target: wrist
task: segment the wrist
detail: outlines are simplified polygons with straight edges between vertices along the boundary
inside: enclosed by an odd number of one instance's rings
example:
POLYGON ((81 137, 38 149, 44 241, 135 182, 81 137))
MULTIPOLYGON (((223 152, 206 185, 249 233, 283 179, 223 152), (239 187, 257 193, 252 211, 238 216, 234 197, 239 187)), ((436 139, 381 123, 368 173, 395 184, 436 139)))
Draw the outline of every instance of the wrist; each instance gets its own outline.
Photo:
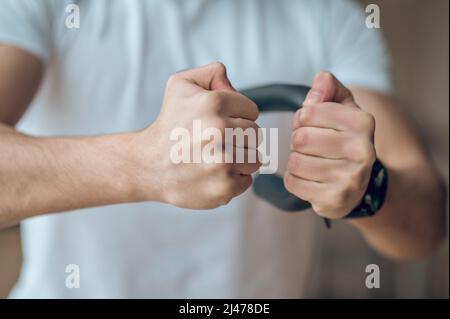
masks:
POLYGON ((127 191, 131 202, 155 201, 160 202, 164 202, 164 196, 162 182, 164 177, 163 170, 160 166, 161 161, 160 152, 158 145, 158 135, 155 127, 151 126, 145 130, 127 133, 118 138, 121 146, 123 156, 122 164, 127 180, 127 191))

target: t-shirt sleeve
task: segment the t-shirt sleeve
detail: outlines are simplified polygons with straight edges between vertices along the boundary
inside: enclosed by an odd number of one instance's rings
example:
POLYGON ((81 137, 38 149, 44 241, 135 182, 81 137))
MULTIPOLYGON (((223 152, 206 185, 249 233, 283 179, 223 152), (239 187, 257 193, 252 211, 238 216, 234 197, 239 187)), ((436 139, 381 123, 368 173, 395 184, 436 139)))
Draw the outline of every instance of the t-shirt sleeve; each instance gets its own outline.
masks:
POLYGON ((328 11, 326 14, 328 18, 325 22, 324 37, 328 63, 328 70, 335 74, 346 86, 358 86, 376 90, 385 93, 389 93, 392 89, 392 83, 390 73, 390 59, 380 29, 371 29, 366 26, 366 20, 367 16, 364 7, 352 1, 344 0, 330 0, 327 5, 328 11))
POLYGON ((39 57, 46 63, 50 57, 52 20, 51 17, 51 3, 47 0, 0 0, 0 44, 5 44, 17 47, 27 51, 39 57))

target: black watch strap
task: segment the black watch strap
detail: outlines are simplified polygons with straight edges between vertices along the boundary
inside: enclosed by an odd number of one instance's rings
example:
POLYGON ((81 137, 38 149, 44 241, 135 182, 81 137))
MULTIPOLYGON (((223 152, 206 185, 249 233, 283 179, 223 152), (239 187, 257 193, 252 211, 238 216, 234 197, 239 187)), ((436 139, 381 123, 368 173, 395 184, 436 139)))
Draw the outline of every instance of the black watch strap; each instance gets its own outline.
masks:
POLYGON ((386 169, 381 162, 377 159, 374 164, 372 170, 371 177, 367 189, 362 199, 360 204, 354 209, 344 218, 357 218, 374 216, 382 207, 385 201, 387 193, 388 183, 388 174, 386 169))

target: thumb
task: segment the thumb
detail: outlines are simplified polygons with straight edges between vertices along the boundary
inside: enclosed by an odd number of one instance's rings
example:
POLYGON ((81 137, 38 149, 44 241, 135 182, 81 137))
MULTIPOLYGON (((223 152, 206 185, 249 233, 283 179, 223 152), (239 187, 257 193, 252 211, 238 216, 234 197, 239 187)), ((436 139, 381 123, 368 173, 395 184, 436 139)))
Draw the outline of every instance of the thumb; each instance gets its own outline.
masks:
POLYGON ((216 62, 211 64, 184 72, 180 75, 184 76, 186 79, 206 90, 213 90, 211 91, 220 90, 230 90, 235 91, 228 78, 226 68, 223 63, 216 62))
POLYGON ((315 76, 312 87, 306 98, 304 105, 311 105, 324 102, 334 102, 344 104, 348 104, 353 102, 354 100, 353 96, 350 90, 345 87, 331 72, 321 71, 315 76))

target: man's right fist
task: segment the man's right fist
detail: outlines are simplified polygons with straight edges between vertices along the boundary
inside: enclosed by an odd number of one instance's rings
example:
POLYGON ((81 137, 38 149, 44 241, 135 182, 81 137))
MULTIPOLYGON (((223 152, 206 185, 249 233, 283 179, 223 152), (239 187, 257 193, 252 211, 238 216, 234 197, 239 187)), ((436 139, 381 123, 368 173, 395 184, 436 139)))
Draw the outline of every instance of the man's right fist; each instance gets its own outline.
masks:
MULTIPOLYGON (((183 208, 198 209, 210 209, 226 204, 233 198, 244 192, 252 183, 251 174, 257 171, 261 165, 256 156, 256 161, 249 161, 247 145, 238 145, 234 142, 233 148, 241 147, 245 148, 245 161, 241 163, 225 161, 210 163, 174 163, 170 156, 174 141, 170 139, 171 133, 174 129, 181 128, 189 131, 192 137, 194 121, 200 120, 203 129, 212 128, 218 129, 224 138, 226 128, 240 128, 245 129, 250 128, 258 132, 258 127, 255 122, 258 116, 258 108, 252 101, 235 91, 227 78, 226 70, 223 64, 215 63, 207 66, 178 73, 172 76, 167 83, 162 109, 156 121, 147 129, 139 133, 135 140, 139 147, 138 163, 142 167, 140 181, 141 185, 145 188, 146 182, 155 181, 159 184, 158 200, 183 208)), ((194 143, 200 143, 205 144, 211 142, 203 140, 198 141, 191 139, 190 149, 196 149, 194 143)), ((153 194, 147 198, 155 198, 153 194)), ((222 142, 221 147, 225 148, 222 142)))

